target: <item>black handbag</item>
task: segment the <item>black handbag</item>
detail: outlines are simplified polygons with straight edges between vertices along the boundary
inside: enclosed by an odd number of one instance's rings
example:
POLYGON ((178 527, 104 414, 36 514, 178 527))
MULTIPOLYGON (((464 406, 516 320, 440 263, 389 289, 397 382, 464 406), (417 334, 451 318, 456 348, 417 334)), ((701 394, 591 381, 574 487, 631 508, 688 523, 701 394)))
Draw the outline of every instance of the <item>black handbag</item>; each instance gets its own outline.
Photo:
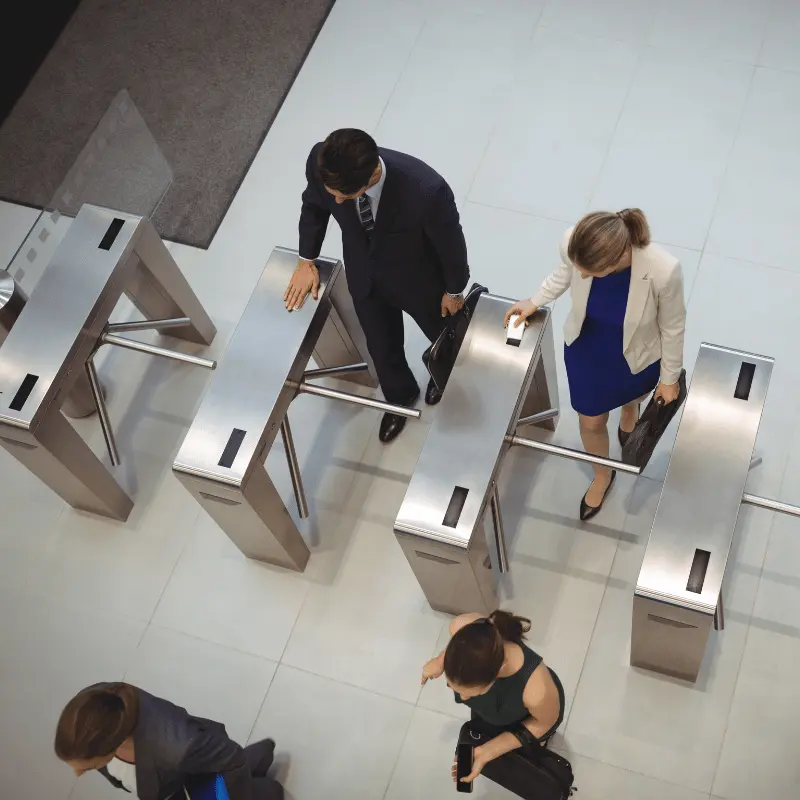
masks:
POLYGON ((622 449, 622 459, 625 463, 637 466, 643 470, 648 463, 658 442, 687 397, 686 374, 682 369, 679 379, 679 391, 677 399, 670 403, 666 404, 660 399, 651 398, 646 408, 622 449))
POLYGON ((442 332, 433 344, 425 350, 422 356, 423 362, 440 393, 444 392, 445 387, 448 380, 479 298, 482 293, 489 292, 487 288, 479 284, 474 283, 465 297, 463 307, 454 315, 448 315, 442 332))
MULTIPOLYGON (((573 771, 569 760, 543 747, 522 723, 509 731, 521 742, 521 747, 487 763, 480 774, 525 800, 566 800, 575 792, 573 771)), ((488 742, 494 736, 475 729, 469 721, 462 726, 459 736, 459 744, 469 744, 476 747, 488 742)))

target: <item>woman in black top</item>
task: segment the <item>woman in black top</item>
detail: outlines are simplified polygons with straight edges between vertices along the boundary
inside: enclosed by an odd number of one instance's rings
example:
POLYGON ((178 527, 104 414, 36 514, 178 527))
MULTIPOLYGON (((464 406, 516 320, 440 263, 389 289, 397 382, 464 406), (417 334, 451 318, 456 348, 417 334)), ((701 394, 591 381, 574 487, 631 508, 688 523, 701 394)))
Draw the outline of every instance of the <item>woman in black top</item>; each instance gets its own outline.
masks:
POLYGON ((564 719, 564 691, 556 674, 545 665, 541 657, 524 644, 524 636, 530 629, 530 621, 498 609, 487 618, 479 614, 467 614, 457 617, 450 625, 451 639, 446 649, 423 667, 422 684, 445 674, 448 685, 454 690, 456 703, 464 703, 472 709, 472 727, 495 737, 475 749, 472 773, 462 781, 471 782, 479 775, 487 763, 521 746, 519 740, 509 731, 521 723, 544 746, 564 719))

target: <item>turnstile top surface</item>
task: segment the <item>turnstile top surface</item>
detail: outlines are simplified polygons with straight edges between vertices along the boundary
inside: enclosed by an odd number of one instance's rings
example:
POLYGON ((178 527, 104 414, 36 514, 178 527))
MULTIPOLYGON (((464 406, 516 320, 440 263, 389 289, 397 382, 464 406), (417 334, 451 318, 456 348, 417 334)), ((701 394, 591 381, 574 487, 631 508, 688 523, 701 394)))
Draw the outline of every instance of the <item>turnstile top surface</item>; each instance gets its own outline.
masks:
POLYGON ((484 496, 494 477, 500 457, 506 447, 505 436, 514 430, 539 352, 540 342, 549 320, 550 309, 541 309, 531 320, 518 346, 507 344, 503 318, 513 300, 484 293, 480 298, 396 520, 394 530, 467 547, 482 518, 484 496), (467 492, 454 527, 445 524, 445 518, 457 487, 467 492))
POLYGON ((96 338, 108 320, 103 311, 111 312, 124 288, 125 268, 141 232, 142 217, 89 205, 84 205, 69 228, 21 314, 0 348, 0 423, 23 429, 34 429, 38 421, 59 393, 69 388, 74 370, 83 369, 83 364, 72 365, 74 359, 83 349, 87 358, 96 338))
POLYGON ((341 262, 324 259, 316 260, 320 277, 319 300, 315 302, 310 296, 299 311, 287 312, 284 303, 284 293, 298 261, 298 252, 276 247, 270 257, 223 356, 220 360, 196 415, 175 459, 173 467, 177 471, 237 486, 244 482, 252 466, 261 456, 265 439, 270 432, 276 433, 294 390, 287 385, 287 379, 299 381, 312 352, 316 339, 313 333, 315 326, 321 327, 328 314, 330 301, 327 291, 342 271, 341 262))
POLYGON ((702 343, 637 584, 636 593, 713 614, 717 605, 773 366, 774 359, 702 343))

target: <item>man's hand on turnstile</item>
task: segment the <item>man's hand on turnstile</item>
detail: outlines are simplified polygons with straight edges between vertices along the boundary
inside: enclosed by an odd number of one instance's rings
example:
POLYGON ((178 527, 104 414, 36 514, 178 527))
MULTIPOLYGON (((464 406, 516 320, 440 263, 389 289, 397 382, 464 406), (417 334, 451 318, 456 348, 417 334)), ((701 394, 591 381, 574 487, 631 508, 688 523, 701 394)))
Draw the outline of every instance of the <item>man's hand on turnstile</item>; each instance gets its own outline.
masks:
POLYGON ((309 292, 315 301, 318 299, 319 285, 319 273, 313 262, 304 259, 300 259, 287 287, 284 297, 285 307, 290 311, 298 310, 303 304, 309 292))
POLYGON ((523 322, 526 326, 530 323, 526 322, 538 309, 536 305, 530 300, 522 300, 514 304, 506 313, 504 320, 504 327, 508 327, 511 316, 518 315, 518 319, 514 323, 515 327, 519 327, 523 322))

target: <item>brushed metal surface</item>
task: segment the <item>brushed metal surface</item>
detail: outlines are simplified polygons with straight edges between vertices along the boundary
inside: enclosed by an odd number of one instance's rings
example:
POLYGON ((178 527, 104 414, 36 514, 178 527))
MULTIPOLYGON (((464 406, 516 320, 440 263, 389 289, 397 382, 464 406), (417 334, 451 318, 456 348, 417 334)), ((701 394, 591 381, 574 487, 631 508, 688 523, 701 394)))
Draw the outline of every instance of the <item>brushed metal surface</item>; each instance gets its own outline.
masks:
MULTIPOLYGON (((299 391, 310 357, 320 355, 319 368, 342 378, 368 384, 374 383, 363 334, 348 303, 353 304, 346 291, 334 292, 345 280, 341 262, 322 258, 316 261, 320 276, 319 301, 309 298, 299 310, 287 313, 283 300, 286 287, 297 264, 298 252, 275 247, 247 305, 175 459, 172 471, 246 556, 295 570, 303 570, 310 552, 263 465, 280 427, 289 433, 286 416, 289 405, 299 391), (229 459, 221 457, 235 436, 239 447, 229 459)), ((290 433, 285 439, 287 459, 301 517, 308 513, 290 433)), ((307 391, 327 396, 324 387, 306 387, 307 391)), ((378 402, 358 397, 364 404, 378 402)))
POLYGON ((497 575, 507 568, 500 508, 495 487, 502 460, 510 446, 506 439, 513 434, 524 408, 525 416, 535 417, 541 427, 554 428, 558 401, 550 310, 542 309, 534 317, 518 345, 508 344, 503 320, 512 300, 487 293, 480 298, 394 525, 395 534, 432 609, 455 614, 471 611, 489 612, 498 606, 497 575), (451 501, 463 500, 457 521, 451 517, 451 501))
MULTIPOLYGON (((80 417, 96 409, 94 396, 86 365, 96 349, 110 315, 124 292, 147 315, 163 320, 181 318, 181 325, 173 329, 174 335, 193 341, 211 342, 216 330, 150 222, 142 217, 85 204, 67 229, 45 271, 0 348, 0 438, 3 446, 71 506, 117 519, 126 519, 133 503, 108 470, 64 418, 62 413, 80 417), (23 387, 30 389, 23 403, 23 387)), ((119 460, 106 418, 104 431, 114 461, 119 460)), ((99 382, 93 387, 99 398, 103 393, 99 382)))
POLYGON ((712 627, 720 626, 723 582, 774 362, 771 358, 703 343, 700 350, 634 594, 631 643, 631 664, 691 681, 697 680, 712 627), (736 397, 737 383, 743 363, 755 366, 748 396, 736 397), (702 580, 689 589, 692 566, 698 549, 708 556, 702 580))
POLYGON ((58 395, 66 395, 79 375, 83 375, 83 365, 91 354, 97 339, 123 291, 126 267, 136 242, 141 218, 85 205, 71 225, 25 308, 0 349, 0 424, 34 430, 58 395), (18 411, 9 408, 9 404, 28 373, 39 377, 25 405, 18 411), (110 250, 100 250, 99 245, 115 217, 125 221, 110 250))
POLYGON ((638 580, 636 591, 712 612, 719 596, 773 367, 774 359, 702 343, 699 353, 638 580), (701 594, 687 591, 686 587, 696 548, 711 552, 701 594), (754 363, 756 367, 748 400, 735 399, 734 393, 742 362, 754 363))
POLYGON ((335 282, 342 269, 340 262, 324 259, 317 260, 320 277, 319 300, 315 302, 309 298, 299 311, 287 312, 283 299, 286 287, 297 264, 297 252, 275 247, 222 357, 175 459, 174 470, 208 478, 233 486, 242 486, 255 468, 260 469, 295 393, 295 389, 285 384, 292 380, 299 384, 330 309, 329 284, 335 282), (219 466, 220 457, 234 429, 245 431, 244 438, 230 467, 219 466))
POLYGON ((504 316, 512 300, 485 293, 479 301, 397 517, 394 530, 467 547, 480 524, 488 495, 502 457, 508 448, 505 436, 513 433, 538 359, 541 339, 550 322, 550 310, 543 309, 535 315, 518 346, 506 345, 506 332, 503 326, 504 316), (468 494, 455 529, 444 524, 444 518, 455 486, 467 489, 468 494))

